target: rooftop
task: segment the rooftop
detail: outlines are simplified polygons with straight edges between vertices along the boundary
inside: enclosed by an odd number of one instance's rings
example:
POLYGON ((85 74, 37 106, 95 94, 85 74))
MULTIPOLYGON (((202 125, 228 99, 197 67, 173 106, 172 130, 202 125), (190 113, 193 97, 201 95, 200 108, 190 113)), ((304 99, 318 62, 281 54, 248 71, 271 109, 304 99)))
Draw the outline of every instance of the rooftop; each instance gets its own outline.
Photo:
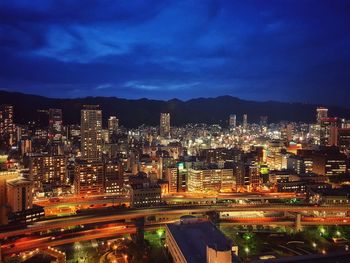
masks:
POLYGON ((202 222, 180 223, 171 224, 167 224, 167 227, 176 241, 184 256, 188 262, 206 262, 206 247, 208 246, 218 251, 224 251, 231 250, 232 242, 209 221, 202 222))

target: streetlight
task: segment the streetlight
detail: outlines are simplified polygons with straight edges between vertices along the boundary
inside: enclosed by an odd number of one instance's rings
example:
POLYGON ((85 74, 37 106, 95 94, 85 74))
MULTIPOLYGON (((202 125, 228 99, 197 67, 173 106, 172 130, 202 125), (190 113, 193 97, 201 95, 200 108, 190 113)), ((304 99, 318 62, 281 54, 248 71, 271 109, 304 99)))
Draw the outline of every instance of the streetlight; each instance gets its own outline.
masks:
POLYGON ((314 241, 312 244, 313 248, 316 248, 317 246, 317 245, 314 241))

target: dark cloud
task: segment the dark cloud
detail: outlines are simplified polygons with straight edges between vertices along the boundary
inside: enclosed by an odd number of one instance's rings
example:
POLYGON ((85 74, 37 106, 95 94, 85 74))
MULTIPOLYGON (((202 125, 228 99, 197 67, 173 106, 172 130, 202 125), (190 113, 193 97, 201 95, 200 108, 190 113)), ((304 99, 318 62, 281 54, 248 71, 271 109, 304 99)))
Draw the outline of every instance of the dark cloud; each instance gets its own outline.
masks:
POLYGON ((161 99, 203 97, 223 95, 232 95, 249 99, 296 101, 339 104, 347 106, 350 96, 347 91, 349 86, 350 52, 350 1, 313 0, 301 1, 294 0, 246 1, 215 0, 145 1, 96 1, 92 0, 32 1, 0 1, 0 87, 9 90, 15 90, 57 97, 71 97, 93 95, 128 97, 147 97, 161 99))

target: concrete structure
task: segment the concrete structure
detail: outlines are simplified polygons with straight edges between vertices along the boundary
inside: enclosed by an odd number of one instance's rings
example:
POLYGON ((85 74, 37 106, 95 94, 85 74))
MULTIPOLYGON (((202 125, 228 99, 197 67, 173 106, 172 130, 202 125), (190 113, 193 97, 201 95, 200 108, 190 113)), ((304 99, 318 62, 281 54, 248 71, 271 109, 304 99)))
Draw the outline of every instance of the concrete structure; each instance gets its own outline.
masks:
POLYGON ((76 194, 83 195, 87 195, 102 194, 104 191, 104 167, 102 162, 92 162, 84 160, 78 160, 75 169, 74 185, 76 194))
POLYGON ((84 105, 84 107, 81 111, 81 152, 82 158, 93 161, 100 160, 102 156, 102 111, 100 110, 98 105, 84 105))
POLYGON ((143 183, 139 183, 131 184, 131 188, 130 195, 131 199, 130 204, 131 207, 147 207, 158 206, 161 202, 161 187, 157 184, 150 184, 149 182, 145 182, 143 183))
POLYGON ((33 185, 31 181, 22 177, 18 177, 7 181, 7 201, 11 209, 11 212, 15 212, 13 213, 19 212, 30 209, 33 207, 33 185))
POLYGON ((188 180, 187 184, 188 188, 188 192, 201 192, 205 191, 209 192, 211 191, 215 192, 224 191, 232 191, 234 184, 233 173, 233 169, 200 169, 196 168, 194 169, 188 169, 188 180))
POLYGON ((39 189, 42 190, 43 184, 60 185, 67 183, 67 157, 63 155, 52 155, 34 154, 29 156, 29 179, 33 181, 35 189, 39 189))
POLYGON ((231 263, 232 261, 233 248, 232 241, 228 240, 223 233, 221 233, 210 221, 197 221, 192 218, 184 218, 186 219, 181 219, 179 223, 171 224, 166 224, 166 243, 168 250, 172 257, 174 263, 183 263, 187 262, 194 263, 201 263, 205 262, 210 263, 218 262, 223 263, 231 263))
POLYGON ((60 109, 49 109, 49 139, 53 141, 60 141, 62 138, 63 132, 63 128, 62 123, 63 125, 62 114, 62 110, 60 109))
POLYGON ((236 128, 236 116, 235 114, 231 114, 229 117, 229 128, 233 129, 236 128))
POLYGON ((7 215, 9 211, 9 208, 7 200, 7 180, 10 180, 19 177, 19 172, 17 171, 0 171, 0 225, 8 223, 8 219, 7 215))
POLYGON ((164 138, 168 138, 170 135, 170 113, 161 113, 160 116, 160 136, 164 138))

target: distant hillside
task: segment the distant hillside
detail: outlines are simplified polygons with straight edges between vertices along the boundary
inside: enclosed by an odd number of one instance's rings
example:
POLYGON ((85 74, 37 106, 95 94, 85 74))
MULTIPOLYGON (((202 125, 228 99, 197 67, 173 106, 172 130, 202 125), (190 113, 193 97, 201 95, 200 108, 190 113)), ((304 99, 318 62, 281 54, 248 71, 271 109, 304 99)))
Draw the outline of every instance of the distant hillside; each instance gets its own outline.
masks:
MULTIPOLYGON (((226 124, 229 114, 236 114, 238 123, 242 120, 242 114, 247 113, 249 122, 258 122, 261 116, 268 116, 268 122, 277 122, 282 120, 311 122, 315 120, 315 110, 317 105, 294 103, 286 103, 269 101, 267 102, 261 102, 242 100, 238 98, 229 96, 222 96, 215 98, 200 98, 183 101, 175 99, 166 101, 144 99, 134 100, 123 99, 112 97, 91 97, 71 99, 56 99, 39 96, 13 92, 0 91, 0 105, 5 103, 14 105, 15 109, 15 121, 18 123, 25 123, 30 120, 36 120, 38 117, 37 109, 61 108, 63 111, 64 124, 80 123, 80 110, 84 104, 98 104, 102 107, 104 122, 111 115, 118 115, 121 124, 129 128, 138 126, 142 124, 153 125, 159 125, 159 112, 171 112, 171 125, 182 125, 188 123, 215 123, 226 124)), ((335 107, 329 107, 329 115, 347 118, 350 118, 350 109, 335 107)))

